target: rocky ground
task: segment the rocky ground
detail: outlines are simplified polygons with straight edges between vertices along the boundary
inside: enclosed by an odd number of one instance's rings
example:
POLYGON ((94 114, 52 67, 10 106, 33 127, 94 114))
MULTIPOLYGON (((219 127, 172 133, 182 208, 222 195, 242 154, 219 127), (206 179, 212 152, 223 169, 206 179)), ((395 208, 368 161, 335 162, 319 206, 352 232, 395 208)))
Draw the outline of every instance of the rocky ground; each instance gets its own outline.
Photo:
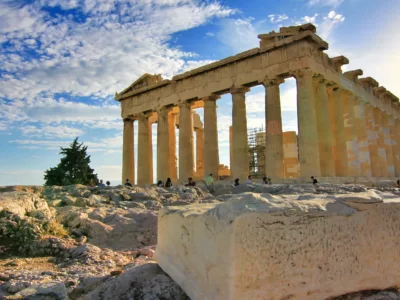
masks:
MULTIPOLYGON (((301 201, 334 196, 343 199, 358 197, 367 197, 373 201, 377 199, 397 200, 400 196, 400 190, 389 186, 372 189, 359 185, 304 184, 300 185, 243 185, 235 188, 228 184, 217 184, 212 194, 200 187, 191 188, 179 186, 168 189, 152 187, 144 188, 135 187, 131 188, 117 187, 91 188, 80 185, 61 187, 15 186, 11 187, 0 187, 0 299, 177 299, 188 299, 179 286, 159 268, 153 256, 157 242, 157 211, 162 206, 188 205, 194 203, 215 203, 243 197, 262 197, 270 201, 292 199, 301 201)), ((400 299, 400 294, 395 290, 388 291, 370 291, 342 296, 337 299, 400 299)))

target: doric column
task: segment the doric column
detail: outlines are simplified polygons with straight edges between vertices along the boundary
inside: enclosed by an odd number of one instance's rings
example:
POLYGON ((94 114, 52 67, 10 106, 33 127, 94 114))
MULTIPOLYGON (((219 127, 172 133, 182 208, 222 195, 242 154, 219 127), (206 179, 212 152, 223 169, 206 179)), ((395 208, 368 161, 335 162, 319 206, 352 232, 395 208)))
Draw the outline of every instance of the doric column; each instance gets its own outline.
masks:
POLYGON ((368 141, 368 145, 370 156, 371 168, 371 172, 373 177, 380 177, 380 168, 381 168, 379 160, 378 149, 378 133, 375 128, 376 127, 374 117, 374 108, 370 105, 366 103, 365 108, 366 125, 367 131, 368 141))
POLYGON ((392 133, 393 135, 393 140, 395 141, 394 146, 394 159, 395 171, 395 175, 396 177, 400 177, 400 121, 399 119, 395 119, 394 122, 392 133))
POLYGON ((317 76, 314 81, 315 86, 316 106, 316 111, 317 125, 319 148, 321 176, 328 177, 335 177, 335 169, 332 131, 330 119, 330 112, 328 100, 327 85, 327 81, 320 76, 317 76))
POLYGON ((343 116, 343 108, 341 96, 341 92, 339 88, 335 86, 330 86, 328 89, 328 99, 331 125, 333 133, 333 150, 334 154, 335 174, 336 176, 343 177, 347 176, 347 168, 348 164, 347 159, 347 152, 346 139, 344 127, 343 116))
POLYGON ((193 136, 193 120, 192 116, 191 105, 188 101, 185 101, 180 104, 179 109, 179 179, 181 182, 185 181, 190 177, 194 177, 194 159, 193 136))
POLYGON ((157 180, 165 181, 170 175, 170 144, 169 140, 170 136, 169 132, 170 128, 169 123, 168 125, 170 108, 163 107, 157 111, 158 115, 157 134, 157 180))
POLYGON ((122 184, 124 184, 127 178, 133 184, 135 183, 135 179, 134 156, 134 128, 132 119, 124 119, 123 140, 123 154, 122 177, 122 184))
MULTIPOLYGON (((232 148, 233 150, 232 143, 232 126, 230 126, 229 129, 229 148, 230 152, 229 150, 230 156, 230 171, 232 171, 233 159, 233 152, 232 148)), ((232 172, 231 173, 232 175, 232 172)))
POLYGON ((344 116, 344 125, 346 140, 347 149, 348 171, 348 176, 357 177, 361 175, 361 171, 360 164, 358 156, 358 147, 357 132, 355 124, 354 105, 355 105, 354 96, 347 91, 342 93, 342 99, 344 116))
POLYGON ((195 128, 196 136, 196 175, 199 179, 204 177, 204 150, 205 146, 204 141, 205 136, 204 135, 204 129, 202 128, 195 128))
POLYGON ((358 149, 358 156, 360 164, 361 176, 366 177, 370 177, 372 176, 370 155, 367 130, 367 125, 365 111, 365 104, 360 100, 356 98, 356 105, 354 106, 355 124, 356 129, 357 133, 358 149))
POLYGON ((177 179, 177 165, 176 144, 176 114, 171 112, 168 115, 168 123, 169 145, 169 165, 170 163, 169 172, 169 176, 173 182, 177 179))
POLYGON ((297 85, 297 102, 298 124, 298 138, 299 154, 300 176, 304 178, 308 178, 311 176, 321 176, 320 165, 319 144, 318 139, 317 122, 315 106, 315 96, 313 82, 313 73, 308 70, 298 70, 295 74, 297 85))
POLYGON ((137 181, 138 185, 150 184, 153 183, 153 172, 152 149, 152 134, 151 123, 149 119, 150 114, 141 113, 138 117, 138 170, 137 175, 138 179, 137 181))
POLYGON ((216 101, 221 96, 213 95, 203 99, 204 103, 204 149, 205 153, 204 160, 204 173, 206 176, 211 173, 213 174, 214 178, 218 179, 219 159, 218 137, 217 118, 217 110, 216 101))
POLYGON ((246 180, 249 173, 249 156, 248 149, 247 126, 246 107, 245 98, 245 94, 249 89, 245 87, 240 88, 231 88, 232 100, 232 140, 233 162, 231 166, 232 174, 232 178, 239 178, 242 183, 246 180))
POLYGON ((282 121, 279 85, 285 81, 280 78, 275 78, 273 79, 267 79, 264 81, 265 91, 265 122, 266 126, 265 149, 265 175, 272 178, 285 178, 284 169, 284 157, 283 146, 282 121))
POLYGON ((392 121, 392 117, 385 113, 383 113, 383 127, 384 141, 384 145, 386 153, 387 162, 388 176, 390 177, 394 177, 395 175, 394 156, 392 146, 392 138, 391 129, 392 121))
POLYGON ((375 123, 374 124, 374 128, 378 136, 377 141, 378 154, 379 168, 379 177, 388 177, 388 170, 387 165, 386 150, 384 144, 384 139, 383 122, 382 117, 383 113, 380 109, 376 108, 374 108, 374 119, 375 123))

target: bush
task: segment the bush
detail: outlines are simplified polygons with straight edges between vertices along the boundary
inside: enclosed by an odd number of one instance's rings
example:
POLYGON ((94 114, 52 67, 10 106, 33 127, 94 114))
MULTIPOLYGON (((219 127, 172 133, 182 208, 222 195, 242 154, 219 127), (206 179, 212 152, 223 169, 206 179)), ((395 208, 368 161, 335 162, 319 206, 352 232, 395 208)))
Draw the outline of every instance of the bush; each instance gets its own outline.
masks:
POLYGON ((9 254, 28 255, 32 253, 35 249, 36 242, 46 235, 51 235, 64 238, 64 237, 68 237, 68 232, 61 224, 54 220, 39 220, 31 217, 23 218, 6 211, 0 211, 0 254, 9 254))

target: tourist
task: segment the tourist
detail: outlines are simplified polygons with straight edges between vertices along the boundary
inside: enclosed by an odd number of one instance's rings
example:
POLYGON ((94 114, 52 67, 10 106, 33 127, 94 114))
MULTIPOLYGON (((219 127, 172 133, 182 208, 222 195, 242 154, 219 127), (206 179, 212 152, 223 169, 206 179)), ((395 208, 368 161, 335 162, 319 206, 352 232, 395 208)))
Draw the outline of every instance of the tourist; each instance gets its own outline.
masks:
POLYGON ((107 187, 110 187, 110 181, 107 181, 106 183, 107 187))
POLYGON ((188 183, 184 185, 187 186, 196 186, 196 184, 194 180, 191 178, 193 177, 189 177, 188 179, 188 183))
POLYGON ((100 181, 97 186, 100 187, 105 187, 105 183, 104 185, 103 180, 100 180, 100 181))
POLYGON ((400 187, 400 179, 397 179, 395 182, 395 186, 400 187))
POLYGON ((313 176, 311 176, 312 182, 313 184, 317 184, 318 183, 317 179, 313 176))
POLYGON ((157 187, 164 187, 164 185, 162 181, 160 179, 157 184, 157 187))
POLYGON ((126 179, 125 186, 126 187, 132 187, 132 185, 129 180, 130 179, 126 179))
POLYGON ((172 182, 170 178, 167 178, 165 185, 166 188, 171 188, 172 186, 172 182))
POLYGON ((247 182, 245 183, 250 184, 252 183, 252 177, 250 174, 247 179, 247 182))
POLYGON ((208 176, 206 176, 205 181, 206 187, 210 190, 208 191, 213 192, 213 175, 211 172, 208 176))
POLYGON ((236 178, 234 181, 234 186, 239 186, 239 178, 236 178))

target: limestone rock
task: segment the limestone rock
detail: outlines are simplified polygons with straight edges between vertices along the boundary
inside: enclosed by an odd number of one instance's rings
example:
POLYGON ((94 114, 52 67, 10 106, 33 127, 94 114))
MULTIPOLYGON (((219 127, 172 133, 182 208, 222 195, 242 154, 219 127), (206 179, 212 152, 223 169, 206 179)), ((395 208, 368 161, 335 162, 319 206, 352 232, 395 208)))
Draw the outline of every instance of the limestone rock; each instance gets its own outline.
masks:
POLYGON ((24 297, 24 299, 46 299, 45 297, 47 296, 47 299, 61 300, 67 299, 67 291, 64 283, 56 282, 47 282, 49 283, 44 283, 37 285, 33 285, 29 287, 18 292, 15 296, 20 297, 24 297))
POLYGON ((162 299, 189 300, 189 299, 178 285, 158 267, 158 265, 154 263, 150 263, 145 265, 129 269, 127 271, 111 280, 107 281, 88 294, 83 297, 84 300, 103 300, 126 299, 155 299, 153 300, 162 299))
POLYGON ((392 265, 400 259, 400 253, 396 244, 400 237, 400 203, 394 201, 384 202, 372 190, 357 196, 353 194, 346 197, 325 194, 320 196, 316 194, 304 200, 298 200, 296 195, 286 196, 247 193, 234 195, 231 200, 218 204, 191 205, 184 207, 165 207, 160 211, 158 225, 158 239, 156 258, 161 268, 177 282, 192 300, 206 299, 324 299, 363 290, 384 289, 399 285, 400 270, 392 265))
POLYGON ((19 217, 23 217, 27 215, 40 218, 42 217, 49 218, 53 217, 53 214, 49 208, 46 201, 38 196, 38 195, 26 192, 16 192, 8 192, 0 193, 0 210, 6 210, 15 214, 19 216, 19 217))

